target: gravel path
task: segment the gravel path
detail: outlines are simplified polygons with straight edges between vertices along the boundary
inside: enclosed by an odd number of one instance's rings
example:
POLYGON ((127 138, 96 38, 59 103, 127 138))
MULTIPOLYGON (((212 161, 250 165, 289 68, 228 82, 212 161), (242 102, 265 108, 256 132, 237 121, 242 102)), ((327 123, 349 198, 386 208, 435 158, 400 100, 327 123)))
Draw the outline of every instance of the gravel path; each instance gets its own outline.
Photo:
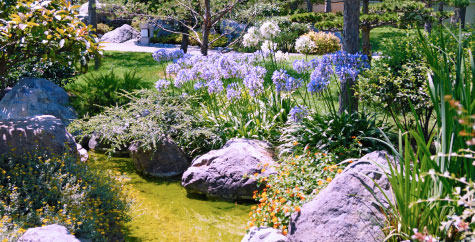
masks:
MULTIPOLYGON (((137 52, 143 52, 152 53, 161 48, 174 48, 179 49, 181 45, 170 45, 172 44, 166 45, 157 44, 143 45, 139 44, 138 42, 134 40, 135 41, 129 41, 122 43, 102 43, 101 46, 102 46, 104 50, 113 51, 137 52)), ((188 53, 194 55, 199 55, 200 51, 199 47, 193 46, 189 46, 188 49, 188 53)), ((207 51, 210 54, 218 54, 221 52, 218 50, 213 50, 215 49, 207 51)))

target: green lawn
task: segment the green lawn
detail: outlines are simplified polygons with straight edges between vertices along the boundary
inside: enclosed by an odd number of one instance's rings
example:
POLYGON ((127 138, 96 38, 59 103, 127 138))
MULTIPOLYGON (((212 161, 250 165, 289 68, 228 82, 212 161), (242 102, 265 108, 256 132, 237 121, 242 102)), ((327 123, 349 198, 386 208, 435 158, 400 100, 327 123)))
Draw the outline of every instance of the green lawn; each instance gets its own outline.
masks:
POLYGON ((387 39, 391 39, 404 38, 407 34, 408 33, 415 33, 418 31, 414 29, 402 29, 391 27, 380 27, 372 30, 371 29, 370 36, 370 41, 373 53, 374 52, 380 52, 384 51, 384 41, 387 39))
POLYGON ((119 76, 128 71, 135 71, 137 76, 141 77, 145 81, 152 84, 156 82, 163 74, 166 64, 158 64, 153 58, 151 53, 131 52, 105 51, 100 68, 98 70, 94 70, 94 64, 92 63, 89 64, 89 69, 88 73, 78 76, 74 82, 82 82, 84 78, 89 75, 98 75, 102 73, 106 73, 112 71, 119 76))

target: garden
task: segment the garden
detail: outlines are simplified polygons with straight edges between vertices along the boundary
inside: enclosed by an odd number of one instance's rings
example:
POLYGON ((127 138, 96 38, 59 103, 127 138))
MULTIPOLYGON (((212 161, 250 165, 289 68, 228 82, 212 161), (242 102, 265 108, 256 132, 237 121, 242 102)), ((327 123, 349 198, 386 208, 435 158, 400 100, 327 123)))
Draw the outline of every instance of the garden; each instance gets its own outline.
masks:
POLYGON ((475 23, 472 16, 475 6, 472 1, 345 0, 340 2, 314 0, 268 1, 176 0, 7 0, 0 3, 0 241, 240 241, 244 242, 331 241, 411 241, 430 242, 475 241, 475 129, 475 23))

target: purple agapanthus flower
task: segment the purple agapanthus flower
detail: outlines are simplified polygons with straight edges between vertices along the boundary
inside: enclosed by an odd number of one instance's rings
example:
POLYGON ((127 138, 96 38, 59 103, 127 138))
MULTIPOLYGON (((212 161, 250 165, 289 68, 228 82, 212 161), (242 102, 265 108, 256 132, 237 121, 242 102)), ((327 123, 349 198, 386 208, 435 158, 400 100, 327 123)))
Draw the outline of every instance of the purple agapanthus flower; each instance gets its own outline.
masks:
POLYGON ((160 92, 167 88, 170 84, 170 81, 163 79, 158 80, 155 84, 155 88, 160 92))
POLYGON ((287 81, 290 77, 284 69, 274 71, 272 78, 271 78, 275 86, 277 92, 282 92, 280 91, 284 88, 287 81))
POLYGON ((308 115, 308 111, 306 107, 301 105, 299 105, 294 107, 290 110, 289 114, 292 121, 298 123, 296 122, 300 122, 308 115))
POLYGON ((230 102, 231 101, 237 100, 241 98, 241 89, 238 85, 237 83, 232 83, 228 85, 226 89, 227 91, 227 98, 230 102))

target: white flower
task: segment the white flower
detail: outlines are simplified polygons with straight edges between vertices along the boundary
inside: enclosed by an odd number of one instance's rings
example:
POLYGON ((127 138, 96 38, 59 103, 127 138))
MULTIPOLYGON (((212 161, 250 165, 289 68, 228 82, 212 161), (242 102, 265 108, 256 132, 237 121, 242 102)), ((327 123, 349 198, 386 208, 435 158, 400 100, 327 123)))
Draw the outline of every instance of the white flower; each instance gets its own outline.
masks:
POLYGON ((262 52, 267 55, 268 53, 272 53, 276 50, 277 46, 278 45, 274 43, 271 41, 267 40, 263 42, 261 48, 262 52))
POLYGON ((246 47, 253 47, 257 46, 260 40, 259 30, 255 27, 250 27, 247 32, 243 37, 243 45, 246 47))
POLYGON ((316 47, 315 43, 307 36, 300 36, 296 41, 295 47, 298 52, 304 54, 310 54, 316 47))
POLYGON ((276 52, 275 57, 276 61, 280 62, 281 61, 285 61, 289 59, 289 54, 287 52, 285 53, 279 50, 279 51, 276 52))
POLYGON ((261 35, 264 39, 271 39, 277 36, 280 32, 281 31, 278 25, 275 23, 271 21, 268 21, 263 24, 262 25, 259 30, 261 35))

